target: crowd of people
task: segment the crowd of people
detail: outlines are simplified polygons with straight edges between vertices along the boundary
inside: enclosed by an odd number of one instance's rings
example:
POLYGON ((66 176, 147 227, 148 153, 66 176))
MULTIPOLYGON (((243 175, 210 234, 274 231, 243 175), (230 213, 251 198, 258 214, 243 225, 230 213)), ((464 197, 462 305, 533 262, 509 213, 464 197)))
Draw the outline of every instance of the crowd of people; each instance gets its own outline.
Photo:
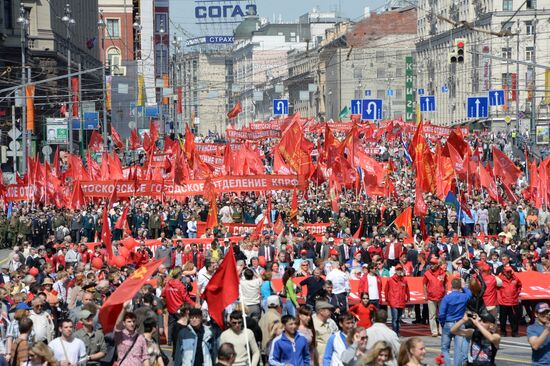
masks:
MULTIPOLYGON (((413 217, 413 238, 393 222, 406 208, 414 205, 414 174, 405 157, 403 145, 398 141, 383 143, 378 160, 394 157, 396 194, 389 197, 368 197, 364 192, 342 191, 337 212, 333 209, 326 184, 311 184, 299 201, 296 216, 290 214, 293 191, 225 193, 218 196, 218 225, 201 232, 198 223, 207 221, 210 203, 203 197, 190 197, 182 201, 135 197, 115 202, 96 200, 76 210, 26 202, 11 204, 8 212, 0 214, 0 244, 13 249, 0 268, 0 366, 75 365, 161 366, 228 365, 378 365, 418 366, 426 364, 465 365, 494 365, 500 343, 505 336, 518 337, 521 325, 528 325, 527 336, 532 349, 532 365, 550 365, 550 307, 547 302, 520 299, 522 284, 518 272, 550 272, 550 214, 547 207, 536 208, 527 199, 506 205, 489 200, 481 190, 474 189, 467 197, 472 216, 464 215, 430 194, 426 195, 428 212, 423 223, 413 217), (200 297, 231 246, 234 252, 240 279, 240 299, 225 310, 224 324, 218 324, 209 317, 208 306, 200 297), (122 308, 113 331, 104 335, 97 312, 113 292, 141 266, 155 259, 164 260, 149 282, 122 308), (420 337, 404 337, 405 323, 430 325, 427 335, 441 340, 441 356, 435 360, 426 359, 426 346, 420 337), (101 234, 103 210, 108 210, 115 255, 124 257, 124 263, 111 263, 101 234), (266 222, 257 238, 250 231, 233 236, 226 224, 255 224, 266 222), (408 277, 421 277, 425 301, 412 304, 408 277), (313 235, 306 224, 327 223, 324 234, 313 235), (123 240, 130 235, 139 244, 129 252, 123 240), (114 227, 128 207, 127 227, 114 227), (357 297, 351 296, 353 280, 358 281, 357 297), (274 225, 278 220, 285 225, 279 233, 274 225), (154 247, 147 244, 156 238, 154 247)), ((491 161, 491 145, 502 144, 501 149, 513 154, 510 140, 486 136, 468 141, 474 149, 479 148, 485 161, 491 161)), ((268 170, 272 162, 269 140, 262 145, 268 170)), ((515 187, 518 194, 526 184, 523 177, 515 187)))

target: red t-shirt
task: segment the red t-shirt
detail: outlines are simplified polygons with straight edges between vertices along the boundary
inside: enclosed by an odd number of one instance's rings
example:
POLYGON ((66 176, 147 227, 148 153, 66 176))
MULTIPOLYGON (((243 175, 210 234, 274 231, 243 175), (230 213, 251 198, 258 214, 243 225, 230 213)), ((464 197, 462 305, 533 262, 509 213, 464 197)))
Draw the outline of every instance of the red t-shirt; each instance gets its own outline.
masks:
POLYGON ((360 303, 353 306, 349 309, 350 313, 357 316, 359 319, 356 326, 360 326, 366 328, 366 329, 372 326, 372 322, 371 318, 373 314, 377 311, 377 308, 372 304, 365 306, 361 303, 360 303))

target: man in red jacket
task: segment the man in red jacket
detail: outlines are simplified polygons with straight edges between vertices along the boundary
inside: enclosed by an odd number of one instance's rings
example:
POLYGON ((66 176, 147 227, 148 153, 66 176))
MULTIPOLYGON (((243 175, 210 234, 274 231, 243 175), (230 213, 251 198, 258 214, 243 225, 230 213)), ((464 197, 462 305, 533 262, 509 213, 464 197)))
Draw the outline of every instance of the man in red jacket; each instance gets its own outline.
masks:
POLYGON ((498 305, 497 292, 498 288, 502 287, 502 280, 494 275, 492 273, 492 269, 490 265, 484 262, 480 262, 479 266, 481 271, 482 278, 486 286, 485 291, 483 295, 483 301, 487 309, 496 319, 497 315, 497 311, 496 306, 498 305))
POLYGON ((402 265, 398 263, 395 267, 395 274, 386 282, 385 289, 385 296, 387 304, 391 307, 392 326, 393 330, 399 335, 401 317, 406 306, 410 299, 410 293, 408 284, 405 278, 405 273, 402 265))
POLYGON ((439 314, 439 310, 440 302, 446 293, 447 281, 447 275, 444 269, 440 266, 438 258, 432 257, 430 260, 430 269, 425 272, 423 280, 424 294, 428 302, 429 320, 432 337, 437 337, 440 333, 437 318, 437 314, 439 314))
POLYGON ((519 295, 521 291, 522 285, 521 281, 516 277, 511 266, 509 265, 503 267, 503 270, 499 277, 502 281, 502 285, 498 290, 498 303, 500 307, 499 322, 500 320, 501 335, 506 337, 506 325, 508 319, 510 323, 512 332, 512 337, 518 337, 518 330, 521 313, 521 308, 519 304, 519 295))
POLYGON ((181 281, 182 274, 180 268, 175 268, 172 272, 172 278, 166 284, 161 293, 161 295, 165 300, 167 310, 169 314, 168 324, 169 326, 169 337, 172 333, 173 325, 179 320, 178 312, 185 302, 195 306, 195 302, 190 297, 185 285, 181 281))

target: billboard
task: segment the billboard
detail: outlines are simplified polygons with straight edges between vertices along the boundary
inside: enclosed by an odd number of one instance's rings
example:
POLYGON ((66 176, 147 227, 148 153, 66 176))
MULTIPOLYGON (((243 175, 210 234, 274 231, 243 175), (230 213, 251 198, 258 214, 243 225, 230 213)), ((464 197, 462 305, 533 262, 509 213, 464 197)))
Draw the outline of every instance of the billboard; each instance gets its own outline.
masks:
POLYGON ((539 144, 549 144, 550 142, 550 127, 547 125, 537 125, 536 128, 536 143, 539 144))
POLYGON ((46 139, 48 144, 68 144, 68 124, 66 119, 62 118, 46 118, 46 139))
POLYGON ((195 18, 198 24, 209 24, 239 23, 247 15, 257 14, 257 9, 255 4, 248 0, 222 0, 218 1, 204 0, 195 0, 195 18))

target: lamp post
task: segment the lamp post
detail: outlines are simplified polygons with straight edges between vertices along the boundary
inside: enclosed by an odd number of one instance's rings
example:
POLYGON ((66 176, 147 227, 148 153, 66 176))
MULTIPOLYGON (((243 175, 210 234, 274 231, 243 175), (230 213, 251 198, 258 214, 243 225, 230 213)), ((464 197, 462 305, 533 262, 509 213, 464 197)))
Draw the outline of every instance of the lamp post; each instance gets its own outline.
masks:
MULTIPOLYGON (((138 127, 138 98, 140 91, 138 88, 140 87, 139 78, 139 69, 141 57, 141 47, 135 47, 135 51, 134 56, 136 66, 135 70, 136 74, 135 83, 135 123, 137 129, 138 127), (139 49, 140 54, 137 53, 139 49)), ((139 22, 139 18, 136 16, 136 20, 133 24, 134 34, 134 45, 137 45, 139 40, 139 34, 142 28, 139 22)), ((142 114, 144 117, 144 107, 142 102, 141 108, 142 106, 142 114)), ((144 97, 142 94, 142 98, 144 97)))
MULTIPOLYGON (((20 38, 21 44, 21 84, 22 88, 21 97, 25 96, 24 100, 25 102, 22 106, 22 116, 21 120, 22 140, 22 145, 23 151, 21 165, 21 170, 24 175, 26 173, 27 157, 27 132, 26 109, 26 69, 25 65, 26 61, 25 57, 26 35, 27 25, 28 21, 26 18, 26 13, 25 9, 23 5, 21 5, 20 10, 20 15, 16 22, 20 24, 21 30, 20 28, 21 34, 20 38)), ((17 158, 17 152, 15 152, 13 157, 15 162, 17 158)), ((14 167, 17 165, 14 163, 14 167)), ((11 126, 14 128, 16 126, 11 126)))
POLYGON ((73 153, 73 141, 72 118, 72 98, 71 71, 71 49, 70 30, 70 26, 75 24, 75 20, 71 17, 72 13, 71 12, 70 5, 66 4, 64 15, 61 19, 64 24, 65 22, 66 28, 67 56, 67 69, 68 91, 68 116, 69 114, 68 123, 68 136, 69 140, 68 147, 69 153, 73 153))
POLYGON ((108 150, 107 131, 107 124, 106 91, 106 74, 105 69, 107 65, 108 60, 106 59, 105 46, 104 42, 105 40, 105 30, 106 24, 103 16, 103 12, 101 9, 99 13, 98 27, 100 31, 101 37, 101 51, 103 54, 102 82, 103 109, 103 138, 104 150, 106 151, 108 150))
MULTIPOLYGON (((164 77, 163 56, 163 47, 164 49, 163 41, 163 37, 165 32, 163 19, 161 19, 159 31, 160 37, 160 77, 164 82, 164 77)), ((162 136, 164 139, 165 131, 165 127, 163 119, 163 114, 164 110, 163 103, 163 88, 160 88, 159 107, 159 122, 161 130, 162 136)))

